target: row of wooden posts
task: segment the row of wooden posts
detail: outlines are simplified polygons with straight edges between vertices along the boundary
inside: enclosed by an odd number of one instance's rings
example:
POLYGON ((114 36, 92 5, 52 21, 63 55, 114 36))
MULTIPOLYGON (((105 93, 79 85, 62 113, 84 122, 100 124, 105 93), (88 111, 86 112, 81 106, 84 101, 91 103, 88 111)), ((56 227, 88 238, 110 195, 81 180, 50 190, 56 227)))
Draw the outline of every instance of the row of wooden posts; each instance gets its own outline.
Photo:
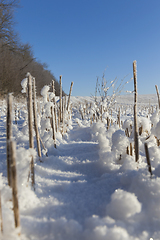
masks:
MULTIPOLYGON (((90 118, 90 122, 92 126, 92 123, 96 121, 96 122, 100 119, 103 123, 104 118, 103 117, 103 113, 108 112, 110 116, 109 116, 105 119, 107 123, 107 130, 109 129, 110 125, 112 126, 115 122, 119 127, 123 126, 123 121, 121 119, 121 115, 123 112, 123 108, 122 110, 120 106, 119 109, 116 109, 115 112, 117 112, 117 119, 115 120, 113 120, 112 115, 113 110, 112 109, 108 109, 108 110, 101 105, 101 107, 99 110, 98 108, 94 110, 94 112, 90 117, 90 110, 92 107, 92 103, 88 104, 87 102, 83 109, 80 109, 79 111, 81 115, 83 121, 86 115, 88 118, 88 114, 90 118)), ((151 112, 148 109, 148 112, 149 114, 152 113, 153 114, 154 107, 152 106, 151 112)), ((126 114, 126 108, 125 110, 125 116, 126 114)), ((156 106, 156 111, 157 109, 157 104, 156 106)), ((149 117, 147 114, 147 118, 149 117)), ((81 104, 80 102, 79 105, 81 104)), ((93 113, 93 108, 92 111, 93 113)), ((140 133, 140 128, 139 131, 140 133)), ((132 107, 131 105, 130 107, 132 107)))
MULTIPOLYGON (((138 136, 142 134, 143 129, 142 125, 138 130, 137 111, 137 102, 138 104, 137 97, 138 96, 137 89, 137 64, 135 60, 133 63, 133 70, 134 88, 134 109, 133 107, 134 113, 134 143, 135 161, 138 162, 139 160, 139 147, 138 136)), ((101 119, 102 122, 103 108, 101 104, 100 110, 99 108, 98 115, 96 111, 91 118, 91 124, 96 120, 101 119)), ((152 176, 151 164, 150 163, 149 152, 147 142, 145 142, 144 146, 145 150, 148 167, 148 169, 152 176)), ((127 148, 126 153, 130 155, 133 155, 133 150, 132 143, 130 143, 130 144, 127 148)), ((120 108, 117 115, 117 119, 116 123, 120 126, 119 127, 124 124, 120 120, 120 108)), ((107 131, 109 128, 110 124, 113 125, 113 120, 108 117, 107 118, 107 131)), ((158 99, 158 104, 160 110, 160 99, 157 85, 156 84, 156 88, 158 99)), ((83 113, 81 109, 80 112, 83 120, 86 109, 85 111, 85 108, 83 113)), ((159 140, 158 140, 157 143, 159 147, 159 140)), ((127 133, 126 131, 126 135, 129 137, 127 133)), ((153 113, 153 109, 152 107, 152 111, 153 113)), ((149 112, 150 114, 150 111, 149 112)), ((112 112, 111 113, 112 115, 112 112)))
MULTIPOLYGON (((8 94, 7 103, 7 113, 6 134, 7 160, 7 170, 8 184, 12 189, 12 197, 13 207, 14 217, 15 227, 17 228, 20 227, 19 206, 18 201, 18 192, 17 183, 16 156, 16 144, 12 136, 12 94, 8 94)), ((0 222, 1 234, 3 234, 3 225, 2 210, 1 197, 1 193, 0 195, 0 222)), ((18 234, 20 237, 20 228, 19 228, 18 234)))
MULTIPOLYGON (((7 172, 8 184, 12 189, 12 197, 14 217, 15 226, 16 228, 20 227, 19 207, 18 200, 17 176, 16 171, 16 144, 13 139, 12 130, 12 114, 13 98, 12 94, 8 94, 7 101, 7 116, 6 131, 7 153, 7 172)), ((29 139, 29 148, 34 148, 33 128, 36 134, 37 148, 39 159, 41 159, 41 149, 40 142, 45 150, 45 147, 40 136, 37 121, 37 109, 36 92, 35 79, 29 73, 27 76, 28 80, 28 84, 27 86, 28 90, 27 95, 28 117, 29 139)), ((54 81, 52 81, 52 87, 54 95, 53 100, 53 105, 51 108, 51 125, 53 132, 54 147, 56 148, 56 133, 58 130, 57 123, 56 102, 55 98, 54 81)), ((64 121, 64 110, 62 100, 62 76, 60 76, 60 89, 59 106, 58 117, 59 115, 58 121, 58 125, 64 121)), ((28 181, 31 176, 31 183, 34 190, 35 190, 35 178, 34 163, 34 159, 31 154, 30 169, 28 179, 28 181)), ((0 224, 1 232, 3 235, 2 205, 1 204, 1 194, 0 197, 0 224)), ((70 88, 66 110, 69 111, 70 104, 70 100, 72 89, 73 83, 72 81, 70 88)), ((18 235, 21 234, 19 229, 18 235)))
MULTIPOLYGON (((109 128, 111 124, 111 126, 115 123, 120 126, 123 126, 123 121, 121 121, 121 114, 123 114, 123 111, 120 106, 118 110, 116 108, 115 112, 119 112, 117 114, 117 120, 113 121, 112 114, 113 110, 111 109, 108 110, 108 111, 110 115, 110 118, 109 115, 106 119, 107 123, 107 131, 109 128)), ((94 112, 90 118, 91 126, 92 124, 92 123, 96 121, 96 122, 100 119, 103 123, 103 113, 107 112, 107 111, 104 107, 104 110, 101 105, 101 109, 100 112, 98 108, 94 110, 94 112)), ((92 105, 90 102, 90 107, 88 108, 89 103, 88 105, 86 102, 86 106, 83 108, 83 112, 81 109, 79 111, 81 115, 82 119, 85 119, 83 118, 89 114, 90 116, 90 112, 91 106, 92 105), (88 114, 87 113, 88 111, 88 114)), ((152 105, 152 109, 151 113, 153 114, 153 107, 152 105)), ((157 109, 157 104, 156 106, 156 111, 157 109)), ((147 118, 149 117, 147 114, 147 118)), ((150 110, 147 111, 150 112, 150 110)), ((79 105, 81 104, 80 102, 79 105)), ((126 110, 124 111, 126 112, 126 110)), ((126 115, 126 113, 124 114, 126 115)))

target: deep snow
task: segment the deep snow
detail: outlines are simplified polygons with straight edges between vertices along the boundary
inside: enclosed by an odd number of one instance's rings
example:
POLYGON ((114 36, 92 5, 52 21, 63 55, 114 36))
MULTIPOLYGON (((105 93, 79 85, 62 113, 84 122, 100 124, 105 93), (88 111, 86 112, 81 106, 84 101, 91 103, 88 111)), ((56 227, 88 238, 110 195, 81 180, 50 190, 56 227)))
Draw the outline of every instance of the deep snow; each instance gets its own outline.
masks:
MULTIPOLYGON (((17 159, 18 187, 21 228, 21 239, 24 240, 83 240, 147 240, 151 239, 160 240, 160 149, 157 145, 154 135, 159 138, 159 115, 156 111, 157 100, 155 95, 143 96, 139 96, 139 125, 143 125, 144 132, 139 138, 140 158, 139 163, 135 163, 135 157, 126 154, 126 147, 133 142, 133 138, 132 133, 129 139, 125 134, 125 129, 133 125, 133 96, 119 96, 112 118, 115 123, 107 131, 106 122, 106 116, 104 116, 103 122, 99 121, 91 124, 89 116, 84 116, 83 121, 79 110, 84 109, 85 101, 89 102, 93 99, 89 97, 72 97, 73 111, 72 119, 68 120, 67 133, 62 137, 60 133, 57 136, 57 149, 54 148, 53 142, 49 128, 49 122, 39 119, 40 133, 48 152, 48 157, 45 156, 45 150, 41 163, 37 156, 36 149, 30 150, 28 146, 28 137, 27 116, 25 104, 17 103, 17 107, 21 110, 21 116, 16 125, 13 120, 13 135, 17 145, 17 159), (36 183, 34 192, 29 181, 27 183, 31 152, 34 156, 35 162, 35 179, 36 183), (148 142, 150 156, 153 174, 151 179, 147 166, 144 148, 144 142, 148 142), (124 125, 120 128, 115 122, 117 117, 118 109, 121 105, 121 119, 124 125), (154 114, 150 113, 148 109, 149 103, 154 106, 154 114), (149 134, 151 138, 145 140, 149 134)), ((5 110, 6 106, 5 101, 0 104, 0 173, 0 186, 2 201, 3 224, 4 230, 1 239, 5 240, 18 239, 17 233, 14 229, 14 223, 11 198, 11 189, 7 186, 6 153, 6 132, 5 128, 6 120, 6 115, 5 110)), ((47 106, 45 105, 46 112, 43 114, 47 114, 47 106)))

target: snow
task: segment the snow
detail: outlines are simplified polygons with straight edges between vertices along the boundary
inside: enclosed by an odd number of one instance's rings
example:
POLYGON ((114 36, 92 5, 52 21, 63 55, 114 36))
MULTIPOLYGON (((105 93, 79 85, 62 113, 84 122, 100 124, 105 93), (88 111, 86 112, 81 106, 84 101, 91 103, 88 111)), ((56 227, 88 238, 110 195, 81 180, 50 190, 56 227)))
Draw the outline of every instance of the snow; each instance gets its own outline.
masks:
MULTIPOLYGON (((21 228, 15 229, 14 222, 11 188, 7 184, 6 153, 6 100, 0 101, 0 188, 2 204, 3 234, 0 233, 0 239, 7 240, 19 239, 26 240, 92 240, 156 240, 160 239, 160 150, 155 137, 160 138, 160 131, 159 114, 156 108, 157 102, 156 95, 139 96, 138 120, 139 126, 143 126, 143 132, 139 139, 140 155, 139 162, 135 163, 134 149, 133 145, 133 156, 126 154, 126 150, 133 142, 133 95, 119 96, 112 110, 112 117, 110 111, 103 113, 102 120, 91 122, 91 117, 96 111, 96 105, 91 97, 70 97, 73 108, 72 117, 66 112, 65 124, 67 132, 56 134, 56 142, 57 148, 55 148, 50 123, 50 108, 52 104, 47 98, 52 99, 53 95, 48 93, 49 89, 46 85, 42 90, 43 99, 39 99, 40 103, 39 132, 46 149, 40 161, 36 149, 36 141, 34 142, 35 148, 29 150, 26 102, 15 102, 20 113, 20 117, 17 122, 13 121, 13 136, 16 143, 16 161, 18 184, 18 194, 21 228), (31 185, 31 178, 28 182, 31 156, 33 156, 35 164, 35 192, 31 185), (148 143, 151 164, 153 173, 152 178, 148 170, 144 147, 144 142, 148 143), (123 124, 120 128, 116 122, 119 109, 121 109, 121 119, 123 124), (114 121, 107 131, 106 117, 108 117, 114 121), (128 127, 130 137, 126 136, 125 131, 128 127), (149 107, 149 98, 153 108, 153 113, 149 107), (21 238, 17 235, 21 231, 21 238)), ((22 85, 26 86, 24 81, 22 85)))
POLYGON ((41 90, 41 94, 43 97, 44 102, 47 103, 47 100, 48 92, 50 88, 49 86, 45 85, 41 90))
POLYGON ((28 79, 26 78, 21 81, 22 91, 21 90, 22 93, 26 93, 27 85, 27 83, 28 79))
POLYGON ((114 219, 124 220, 124 221, 129 219, 127 218, 133 217, 136 213, 140 213, 141 211, 141 204, 137 199, 137 198, 134 193, 130 193, 121 189, 116 189, 114 193, 111 196, 111 201, 107 206, 108 211, 107 212, 111 218, 112 217, 114 219))

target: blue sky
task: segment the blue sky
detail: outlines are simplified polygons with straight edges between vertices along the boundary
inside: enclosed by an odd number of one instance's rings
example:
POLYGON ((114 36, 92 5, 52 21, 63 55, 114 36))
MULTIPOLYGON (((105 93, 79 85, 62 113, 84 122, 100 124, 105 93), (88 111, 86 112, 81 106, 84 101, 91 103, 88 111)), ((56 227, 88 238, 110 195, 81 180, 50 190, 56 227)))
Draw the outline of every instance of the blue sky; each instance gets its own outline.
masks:
MULTIPOLYGON (((47 63, 48 67, 57 79, 62 75, 62 82, 64 91, 68 94, 71 81, 74 82, 72 95, 77 96, 89 96, 95 92, 96 79, 101 77, 106 67, 105 77, 108 82, 118 77, 119 81, 127 75, 126 82, 132 78, 132 62, 137 59, 137 72, 138 90, 139 94, 150 94, 155 93, 155 84, 160 85, 160 0, 21 0, 20 4, 22 7, 17 9, 15 15, 16 24, 15 28, 19 32, 20 38, 23 43, 30 43, 35 57, 42 62, 47 63)), ((133 81, 126 86, 126 90, 133 90, 133 81)))

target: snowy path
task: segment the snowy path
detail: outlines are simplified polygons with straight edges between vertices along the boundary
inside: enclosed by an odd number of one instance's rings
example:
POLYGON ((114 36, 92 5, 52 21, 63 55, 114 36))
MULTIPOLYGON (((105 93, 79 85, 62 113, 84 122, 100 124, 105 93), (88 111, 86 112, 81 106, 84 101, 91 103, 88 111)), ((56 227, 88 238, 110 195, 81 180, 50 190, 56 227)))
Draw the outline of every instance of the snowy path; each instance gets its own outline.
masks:
POLYGON ((91 141, 91 137, 89 132, 87 132, 87 128, 78 129, 71 130, 69 139, 66 144, 61 144, 55 152, 57 155, 46 158, 43 163, 37 163, 36 168, 36 194, 40 201, 36 208, 22 212, 21 220, 24 232, 27 225, 26 233, 30 229, 30 234, 38 238, 36 239, 47 239, 46 232, 50 234, 52 240, 52 234, 55 235, 55 231, 62 231, 62 229, 55 230, 54 224, 57 220, 61 222, 63 217, 68 221, 75 221, 82 226, 84 225, 86 218, 96 215, 103 217, 105 216, 104 210, 107 204, 110 200, 110 195, 120 186, 119 179, 110 174, 105 174, 105 179, 101 177, 104 172, 103 167, 98 162, 99 156, 98 154, 99 148, 97 143, 91 141))
MULTIPOLYGON (((63 239, 64 235, 66 236, 66 232, 62 233, 66 227, 66 231, 72 230, 67 239, 75 239, 74 231, 78 231, 84 227, 86 219, 87 219, 93 215, 97 215, 101 217, 105 216, 104 208, 110 200, 110 196, 119 185, 119 180, 110 174, 105 174, 105 181, 102 176, 105 172, 103 168, 99 163, 99 147, 97 142, 92 141, 90 128, 84 127, 80 128, 77 123, 69 133, 67 140, 60 143, 56 150, 47 157, 44 158, 42 163, 36 162, 35 170, 36 190, 31 196, 26 196, 29 207, 24 207, 24 199, 19 199, 22 233, 29 239, 40 239, 53 240, 56 235, 56 239, 63 239), (57 237, 61 232, 61 238, 57 237)), ((7 185, 6 152, 6 142, 5 117, 4 115, 0 121, 0 172, 2 172, 7 185)), ((23 144, 18 141, 17 148, 23 144)), ((76 238, 82 234, 76 233, 76 238)), ((20 128, 21 124, 14 127, 20 128)))

